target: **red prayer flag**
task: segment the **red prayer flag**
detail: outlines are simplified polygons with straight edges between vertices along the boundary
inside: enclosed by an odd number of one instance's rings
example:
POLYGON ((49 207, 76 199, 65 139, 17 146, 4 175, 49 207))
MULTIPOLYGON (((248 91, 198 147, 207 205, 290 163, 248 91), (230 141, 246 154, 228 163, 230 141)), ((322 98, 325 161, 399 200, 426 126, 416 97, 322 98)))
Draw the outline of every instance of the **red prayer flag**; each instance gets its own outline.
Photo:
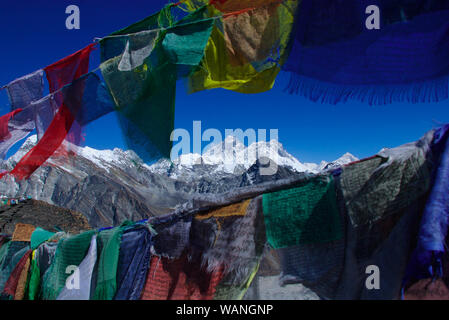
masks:
MULTIPOLYGON (((69 84, 74 80, 79 78, 88 72, 90 52, 94 49, 94 44, 92 44, 87 47, 45 68, 46 76, 49 83, 50 92, 56 91, 64 86, 69 84)), ((67 140, 77 145, 79 145, 81 141, 81 126, 76 121, 72 121, 71 130, 67 134, 67 140)), ((55 99, 59 106, 62 104, 62 98, 61 94, 56 94, 55 99)), ((65 151, 60 151, 60 155, 66 155, 65 151)))
POLYGON ((8 140, 11 136, 11 135, 8 128, 8 124, 11 119, 17 114, 21 112, 24 109, 18 108, 20 109, 15 109, 15 110, 5 115, 0 117, 0 142, 3 141, 8 140))
POLYGON ((186 255, 179 259, 173 260, 162 257, 153 256, 151 260, 146 282, 141 298, 141 300, 209 300, 213 299, 217 287, 223 276, 222 270, 216 271, 211 273, 207 272, 205 267, 201 267, 199 262, 189 261, 186 255))
POLYGON ((4 294, 14 297, 16 291, 20 276, 25 266, 27 261, 30 257, 32 250, 28 250, 20 260, 14 268, 7 281, 4 286, 3 293, 4 294))
POLYGON ((64 86, 69 84, 80 77, 88 72, 90 52, 94 49, 94 44, 92 44, 68 56, 63 59, 44 68, 48 82, 49 82, 49 88, 51 93, 56 91, 64 86))

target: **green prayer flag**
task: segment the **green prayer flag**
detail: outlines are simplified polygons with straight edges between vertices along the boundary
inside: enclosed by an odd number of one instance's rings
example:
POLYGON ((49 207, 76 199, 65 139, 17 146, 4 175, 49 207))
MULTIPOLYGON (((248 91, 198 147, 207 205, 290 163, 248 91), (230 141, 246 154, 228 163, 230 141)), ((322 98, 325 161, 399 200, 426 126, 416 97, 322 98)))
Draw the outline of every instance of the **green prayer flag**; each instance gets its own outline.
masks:
POLYGON ((42 287, 42 295, 44 300, 56 300, 57 297, 62 288, 66 285, 66 280, 71 274, 69 266, 74 266, 78 267, 86 255, 90 246, 91 238, 96 232, 95 230, 91 230, 72 237, 61 239, 58 244, 53 263, 43 276, 42 287))
POLYGON ((332 176, 326 177, 318 176, 304 182, 298 187, 271 193, 263 194, 263 208, 267 237, 268 241, 273 248, 280 248, 303 244, 328 242, 339 239, 343 236, 341 217, 338 208, 337 204, 334 180, 332 176))
POLYGON ((117 281, 116 279, 119 254, 121 240, 124 228, 122 226, 103 231, 98 234, 97 241, 98 262, 97 271, 97 280, 94 294, 93 295, 92 300, 112 300, 115 295, 117 288, 117 281))
POLYGON ((28 300, 34 300, 38 299, 39 292, 41 279, 40 271, 39 267, 37 263, 36 255, 36 251, 33 251, 32 259, 31 261, 29 275, 27 290, 28 290, 27 296, 28 300))
POLYGON ((174 128, 174 120, 176 87, 175 68, 170 65, 161 66, 157 72, 151 69, 147 62, 131 71, 118 71, 119 59, 115 58, 102 64, 101 68, 103 75, 117 106, 119 122, 128 148, 132 149, 145 161, 150 161, 157 158, 170 156, 171 146, 170 136, 174 128))
POLYGON ((55 233, 45 230, 39 227, 37 227, 33 232, 31 236, 31 249, 35 249, 40 246, 39 245, 48 240, 54 235, 55 235, 55 233))
POLYGON ((205 49, 210 37, 214 23, 214 19, 206 19, 195 22, 185 23, 182 21, 176 26, 169 29, 163 40, 162 45, 169 63, 177 65, 178 71, 178 76, 188 76, 200 63, 204 55, 205 49))
POLYGON ((0 264, 2 264, 4 259, 5 259, 7 251, 8 251, 10 244, 11 246, 11 241, 9 241, 5 243, 0 247, 0 264))
MULTIPOLYGON (((103 57, 108 57, 114 52, 118 55, 103 62, 100 67, 104 78, 117 107, 119 122, 128 147, 133 150, 146 162, 154 160, 162 157, 169 158, 172 146, 171 135, 174 129, 176 82, 179 77, 188 75, 200 62, 204 54, 204 50, 210 35, 213 23, 212 19, 195 22, 187 23, 161 30, 156 33, 157 39, 150 36, 148 31, 140 30, 148 27, 148 22, 141 25, 135 25, 131 31, 141 31, 133 35, 115 36, 101 42, 103 57), (145 36, 148 43, 145 47, 145 36)), ((157 16, 153 16, 148 19, 156 24, 157 16)))

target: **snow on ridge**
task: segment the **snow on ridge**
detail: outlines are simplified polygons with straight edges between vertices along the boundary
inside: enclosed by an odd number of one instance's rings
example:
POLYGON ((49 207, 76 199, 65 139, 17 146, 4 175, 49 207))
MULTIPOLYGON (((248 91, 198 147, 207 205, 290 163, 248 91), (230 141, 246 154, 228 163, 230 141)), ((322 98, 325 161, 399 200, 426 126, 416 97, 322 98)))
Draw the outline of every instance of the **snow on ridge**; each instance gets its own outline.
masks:
POLYGON ((79 154, 104 169, 109 171, 109 168, 118 165, 129 165, 129 161, 140 162, 148 170, 155 173, 167 172, 170 167, 174 165, 180 171, 193 169, 197 165, 209 165, 213 167, 213 172, 217 172, 234 173, 240 166, 246 170, 256 162, 258 157, 267 157, 273 160, 280 166, 288 167, 297 172, 305 172, 316 173, 322 170, 331 163, 334 166, 342 165, 359 159, 349 153, 346 153, 336 160, 332 162, 323 161, 319 164, 313 163, 302 163, 283 148, 283 145, 276 140, 255 142, 247 147, 239 140, 233 136, 228 136, 223 142, 215 144, 207 148, 202 155, 196 153, 182 154, 172 162, 167 159, 163 159, 151 165, 144 164, 136 154, 132 150, 126 151, 116 148, 112 150, 98 150, 88 147, 79 148, 79 154))
MULTIPOLYGON (((68 150, 72 150, 78 155, 90 161, 99 167, 108 171, 111 167, 118 166, 130 165, 131 162, 144 164, 133 150, 124 151, 118 148, 114 148, 113 150, 108 149, 100 150, 85 146, 84 147, 78 146, 64 140, 63 144, 68 150)), ((18 151, 7 160, 10 162, 17 162, 33 147, 37 144, 37 135, 30 135, 25 141, 18 151)), ((52 161, 51 157, 48 161, 52 161)), ((66 167, 65 170, 69 170, 66 167)))
POLYGON ((191 168, 195 165, 205 164, 217 167, 213 171, 222 171, 232 173, 240 166, 246 170, 254 164, 258 158, 265 157, 269 158, 281 166, 289 167, 298 172, 310 172, 315 173, 319 171, 319 165, 312 163, 302 163, 284 149, 282 144, 276 140, 255 142, 247 147, 239 140, 233 136, 228 136, 223 142, 212 145, 206 149, 203 155, 191 153, 179 156, 174 162, 175 165, 186 168, 191 168))
POLYGON ((99 150, 87 146, 85 147, 77 147, 77 154, 89 160, 98 166, 108 171, 112 167, 121 166, 127 166, 134 165, 138 163, 143 164, 143 162, 137 155, 134 151, 130 150, 125 151, 119 148, 99 150))
POLYGON ((32 149, 32 147, 36 145, 37 141, 37 135, 31 135, 24 141, 22 145, 19 149, 15 154, 8 158, 8 162, 13 162, 17 163, 28 151, 32 149))
MULTIPOLYGON (((302 163, 284 149, 282 144, 276 140, 255 142, 247 147, 237 138, 233 136, 228 136, 224 141, 210 146, 204 151, 202 155, 196 153, 182 154, 172 162, 167 159, 162 159, 155 163, 150 165, 144 163, 133 150, 129 150, 125 151, 119 148, 100 150, 95 149, 87 146, 83 147, 75 146, 66 142, 68 148, 73 150, 80 156, 88 160, 97 166, 109 172, 111 168, 118 167, 122 168, 132 166, 139 164, 151 172, 156 173, 166 173, 174 165, 179 172, 192 170, 197 165, 209 165, 213 168, 213 172, 235 173, 237 170, 248 169, 256 162, 258 158, 267 157, 274 161, 280 166, 287 167, 297 172, 305 172, 316 173, 331 165, 334 167, 359 160, 350 153, 346 153, 336 160, 332 162, 323 161, 319 164, 313 163, 302 163)), ((32 134, 23 144, 17 153, 10 158, 12 161, 16 162, 37 143, 37 136, 32 134)))
POLYGON ((334 161, 339 163, 344 164, 360 160, 349 152, 346 152, 345 154, 338 159, 334 161))

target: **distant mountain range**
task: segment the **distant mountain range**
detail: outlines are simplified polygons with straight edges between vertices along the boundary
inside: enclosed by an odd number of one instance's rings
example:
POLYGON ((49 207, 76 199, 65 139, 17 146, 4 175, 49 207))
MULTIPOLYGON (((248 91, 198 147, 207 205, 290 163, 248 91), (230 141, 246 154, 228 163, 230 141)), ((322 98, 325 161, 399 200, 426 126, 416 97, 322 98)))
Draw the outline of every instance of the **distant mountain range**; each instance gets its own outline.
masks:
MULTIPOLYGON (((117 148, 113 150, 96 150, 89 147, 77 147, 74 157, 64 158, 51 158, 27 180, 17 181, 8 176, 0 181, 0 194, 12 197, 26 195, 36 199, 80 212, 85 215, 92 227, 114 226, 125 220, 139 220, 151 216, 166 213, 190 199, 197 193, 220 193, 233 189, 270 180, 285 178, 306 171, 314 173, 358 160, 348 152, 334 162, 302 163, 286 151, 281 144, 276 141, 254 143, 247 147, 234 137, 229 136, 222 143, 214 145, 202 154, 190 154, 182 155, 174 162, 164 159, 152 165, 145 164, 133 151, 124 151, 117 148), (257 154, 269 158, 277 164, 277 169, 273 175, 260 175, 260 169, 262 165, 257 159, 257 154)), ((22 156, 36 144, 36 136, 32 136, 27 139, 18 152, 3 163, 1 169, 10 171, 22 156)))

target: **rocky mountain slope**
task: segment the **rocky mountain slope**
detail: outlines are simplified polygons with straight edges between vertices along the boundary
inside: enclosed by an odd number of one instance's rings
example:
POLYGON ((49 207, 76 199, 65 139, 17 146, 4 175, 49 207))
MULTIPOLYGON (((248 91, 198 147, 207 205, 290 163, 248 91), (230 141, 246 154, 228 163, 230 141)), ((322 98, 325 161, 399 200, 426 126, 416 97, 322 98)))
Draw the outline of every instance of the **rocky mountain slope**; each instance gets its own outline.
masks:
POLYGON ((16 223, 23 223, 41 227, 47 230, 54 232, 63 231, 75 234, 79 233, 79 232, 91 229, 85 216, 80 213, 67 209, 58 207, 41 201, 30 199, 15 205, 8 205, 0 206, 0 233, 11 235, 14 231, 16 223))

